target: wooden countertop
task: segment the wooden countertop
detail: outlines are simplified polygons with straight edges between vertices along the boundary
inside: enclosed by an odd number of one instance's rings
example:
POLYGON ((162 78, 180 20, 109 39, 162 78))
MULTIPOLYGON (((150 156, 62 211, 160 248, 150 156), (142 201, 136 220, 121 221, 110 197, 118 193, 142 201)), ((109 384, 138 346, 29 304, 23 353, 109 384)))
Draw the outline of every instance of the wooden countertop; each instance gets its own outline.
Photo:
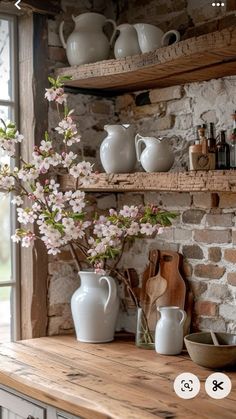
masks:
POLYGON ((236 387, 236 372, 226 374, 231 378, 233 386, 231 394, 226 399, 218 400, 210 398, 206 393, 204 387, 205 379, 213 372, 195 365, 185 354, 178 356, 162 356, 153 351, 136 348, 133 342, 116 341, 111 343, 101 344, 92 344, 78 343, 73 336, 60 336, 35 339, 0 345, 0 383, 33 398, 73 414, 89 419, 104 418, 111 419, 192 418, 231 418, 235 418, 236 387), (173 382, 176 376, 183 372, 191 372, 197 375, 201 382, 201 391, 193 400, 183 400, 174 393, 173 382))

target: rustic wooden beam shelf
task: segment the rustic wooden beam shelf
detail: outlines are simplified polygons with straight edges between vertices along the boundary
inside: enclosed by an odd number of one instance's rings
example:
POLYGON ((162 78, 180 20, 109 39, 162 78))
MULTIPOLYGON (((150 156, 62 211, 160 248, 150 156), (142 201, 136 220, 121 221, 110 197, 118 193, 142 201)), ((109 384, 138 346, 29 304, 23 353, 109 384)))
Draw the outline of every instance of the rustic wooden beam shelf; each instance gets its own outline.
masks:
MULTIPOLYGON (((231 170, 229 171, 201 171, 157 173, 149 173, 139 172, 127 174, 109 174, 101 173, 97 175, 94 175, 94 182, 85 188, 86 191, 97 192, 104 192, 155 191, 184 192, 236 192, 236 171, 231 170)), ((68 175, 61 176, 60 182, 62 190, 66 190, 72 188, 76 189, 76 184, 75 179, 68 175)))
POLYGON ((107 60, 95 63, 58 69, 56 71, 56 75, 68 75, 72 77, 72 80, 66 82, 67 86, 89 89, 103 89, 116 92, 131 91, 182 84, 188 82, 207 80, 236 74, 236 27, 231 27, 226 29, 219 31, 188 39, 167 47, 160 48, 152 52, 116 60, 116 59, 107 60))

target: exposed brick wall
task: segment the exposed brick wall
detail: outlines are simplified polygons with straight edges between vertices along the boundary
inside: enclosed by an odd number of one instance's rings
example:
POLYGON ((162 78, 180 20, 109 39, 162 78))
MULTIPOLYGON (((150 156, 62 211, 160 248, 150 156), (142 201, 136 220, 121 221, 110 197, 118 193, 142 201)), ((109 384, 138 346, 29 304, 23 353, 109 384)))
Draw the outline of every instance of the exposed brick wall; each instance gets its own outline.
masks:
MULTIPOLYGON (((147 262, 149 249, 156 247, 160 249, 170 249, 181 252, 184 256, 184 273, 194 294, 195 302, 192 328, 236 332, 236 315, 235 311, 236 291, 236 249, 236 228, 235 224, 236 198, 234 194, 224 193, 219 194, 201 193, 154 193, 147 192, 142 194, 129 193, 121 194, 93 194, 91 201, 100 211, 112 207, 120 207, 125 204, 140 204, 152 202, 164 208, 178 210, 179 216, 172 227, 165 231, 163 235, 154 240, 137 241, 132 251, 123 256, 121 264, 124 268, 134 267, 141 276, 147 262)), ((167 136, 175 152, 175 161, 172 171, 186 170, 188 163, 188 149, 190 142, 194 138, 193 127, 199 123, 208 122, 215 122, 217 130, 230 128, 230 115, 236 106, 236 76, 217 80, 136 93, 110 98, 105 98, 79 94, 69 96, 69 105, 73 108, 82 134, 82 144, 81 155, 93 162, 95 169, 102 170, 99 155, 99 148, 102 140, 106 135, 102 127, 108 123, 131 122, 135 127, 136 131, 143 135, 167 136)), ((66 57, 58 36, 58 24, 64 18, 66 37, 72 30, 71 14, 77 14, 87 11, 96 11, 116 20, 120 23, 125 21, 134 22, 142 21, 159 25, 163 30, 174 28, 179 29, 184 37, 201 32, 215 30, 220 24, 231 22, 229 17, 225 20, 224 16, 230 12, 213 9, 210 4, 205 9, 205 2, 178 0, 145 1, 140 0, 109 2, 101 0, 86 0, 79 2, 71 0, 63 0, 64 13, 53 20, 49 20, 49 62, 51 71, 58 66, 66 65, 66 57)), ((49 287, 48 298, 49 334, 71 332, 73 328, 69 304, 72 293, 79 285, 78 277, 69 252, 65 251, 58 257, 49 257, 49 287)), ((54 127, 57 122, 56 111, 50 107, 49 116, 50 127, 54 127)), ((133 318, 123 317, 122 321, 130 331, 134 325, 133 318)))

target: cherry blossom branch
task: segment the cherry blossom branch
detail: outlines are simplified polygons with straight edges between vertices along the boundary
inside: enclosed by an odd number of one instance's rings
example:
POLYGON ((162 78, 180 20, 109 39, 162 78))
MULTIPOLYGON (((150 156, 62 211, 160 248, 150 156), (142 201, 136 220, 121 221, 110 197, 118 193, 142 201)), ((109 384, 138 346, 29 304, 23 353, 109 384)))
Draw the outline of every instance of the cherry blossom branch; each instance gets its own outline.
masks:
POLYGON ((81 265, 78 258, 75 250, 72 243, 69 243, 69 247, 72 255, 72 257, 79 272, 81 269, 81 265))

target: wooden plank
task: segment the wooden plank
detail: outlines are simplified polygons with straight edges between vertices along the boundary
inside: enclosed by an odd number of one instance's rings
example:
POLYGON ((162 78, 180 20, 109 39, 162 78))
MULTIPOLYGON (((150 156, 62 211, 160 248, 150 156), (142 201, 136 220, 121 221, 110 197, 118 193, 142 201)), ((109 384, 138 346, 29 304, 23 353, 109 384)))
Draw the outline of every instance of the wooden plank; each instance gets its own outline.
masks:
POLYGON ((60 2, 57 1, 59 0, 40 0, 40 2, 37 0, 22 0, 20 6, 24 9, 30 10, 34 12, 41 13, 41 14, 54 15, 59 14, 62 10, 60 6, 60 2))
MULTIPOLYGON (((90 185, 86 186, 85 190, 93 192, 107 192, 152 191, 197 192, 236 192, 236 170, 230 170, 228 171, 200 171, 156 173, 139 172, 126 174, 108 174, 102 173, 94 175, 90 185)), ((69 175, 64 175, 59 178, 62 190, 76 189, 76 183, 74 178, 69 175)))
MULTIPOLYGON (((47 127, 47 108, 41 101, 45 80, 47 69, 47 56, 45 53, 47 42, 47 21, 45 17, 33 14, 19 17, 19 30, 21 34, 19 41, 20 81, 19 95, 20 97, 20 129, 26 140, 22 145, 22 155, 25 161, 30 161, 32 152, 35 144, 39 144, 47 127)), ((28 249, 22 248, 21 255, 21 334, 22 338, 26 338, 46 336, 47 315, 47 255, 42 243, 37 241, 33 249, 28 249)))
POLYGON ((36 12, 41 14, 50 15, 55 15, 60 13, 62 9, 61 10, 60 4, 61 3, 56 0, 21 0, 21 2, 19 5, 21 9, 16 8, 15 4, 16 0, 15 1, 9 0, 2 0, 0 3, 1 3, 1 7, 5 13, 6 12, 16 14, 20 16, 24 13, 36 12))
POLYGON ((106 89, 113 91, 120 90, 124 91, 173 85, 179 83, 202 80, 207 80, 213 77, 219 77, 236 74, 236 27, 231 27, 223 30, 188 39, 167 47, 161 48, 146 54, 137 55, 117 60, 113 59, 95 63, 78 66, 69 67, 55 70, 57 75, 69 75, 73 79, 65 83, 68 86, 72 86, 81 88, 106 89))
POLYGON ((35 399, 73 414, 87 418, 142 419, 170 417, 177 418, 187 417, 191 419, 196 417, 196 410, 202 419, 212 419, 222 414, 225 419, 233 419, 235 414, 234 408, 236 399, 236 373, 227 373, 233 382, 233 391, 227 399, 217 400, 210 399, 202 388, 195 400, 184 400, 177 397, 173 389, 173 379, 181 372, 188 371, 197 375, 201 381, 205 381, 211 372, 192 363, 186 355, 174 356, 162 356, 153 351, 149 351, 137 348, 132 342, 116 342, 92 345, 77 342, 73 336, 57 336, 5 344, 0 347, 0 383, 35 399))

